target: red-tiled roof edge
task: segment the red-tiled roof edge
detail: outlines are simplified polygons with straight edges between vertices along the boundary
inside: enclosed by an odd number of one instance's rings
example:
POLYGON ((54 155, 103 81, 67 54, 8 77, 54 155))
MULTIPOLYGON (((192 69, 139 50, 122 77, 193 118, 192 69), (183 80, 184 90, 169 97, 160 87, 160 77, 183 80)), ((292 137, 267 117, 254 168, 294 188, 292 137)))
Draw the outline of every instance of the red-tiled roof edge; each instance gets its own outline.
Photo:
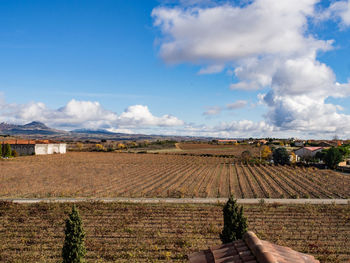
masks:
POLYGON ((274 256, 271 253, 267 251, 266 250, 261 241, 253 232, 249 231, 244 234, 243 239, 250 249, 257 259, 259 263, 278 263, 274 256))
POLYGON ((235 263, 233 262, 248 263, 297 263, 321 263, 311 255, 298 252, 288 247, 281 246, 259 239, 253 232, 249 231, 243 235, 243 239, 220 245, 214 246, 208 249, 193 253, 188 256, 190 263, 211 263, 227 262, 235 263))
POLYGON ((288 247, 285 247, 274 244, 267 241, 260 240, 253 232, 249 231, 244 234, 243 239, 249 248, 256 258, 259 263, 268 263, 289 262, 293 262, 316 263, 320 263, 313 256, 306 254, 298 252, 288 247), (286 257, 285 256, 286 253, 288 253, 288 261, 285 261, 286 257))

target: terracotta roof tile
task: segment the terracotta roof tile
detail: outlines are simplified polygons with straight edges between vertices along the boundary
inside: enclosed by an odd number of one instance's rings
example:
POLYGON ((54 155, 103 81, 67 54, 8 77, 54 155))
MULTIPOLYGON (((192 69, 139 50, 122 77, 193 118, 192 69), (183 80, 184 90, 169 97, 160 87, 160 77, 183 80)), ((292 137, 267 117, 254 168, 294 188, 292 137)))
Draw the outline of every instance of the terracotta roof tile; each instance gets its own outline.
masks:
POLYGON ((33 140, 15 139, 12 139, 8 140, 4 140, 0 141, 0 144, 43 144, 58 143, 58 142, 50 140, 33 140))
POLYGON ((298 263, 320 263, 312 256, 295 251, 290 248, 273 244, 267 241, 261 240, 252 232, 247 232, 243 237, 243 239, 226 244, 214 246, 204 251, 193 253, 188 256, 190 263, 298 263))

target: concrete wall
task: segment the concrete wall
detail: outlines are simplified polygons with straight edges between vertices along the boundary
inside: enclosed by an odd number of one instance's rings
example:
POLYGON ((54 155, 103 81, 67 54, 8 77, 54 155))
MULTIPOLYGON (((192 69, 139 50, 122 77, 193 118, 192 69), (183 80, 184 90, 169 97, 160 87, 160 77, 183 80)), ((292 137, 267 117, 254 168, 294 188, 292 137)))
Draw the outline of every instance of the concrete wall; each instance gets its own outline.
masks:
POLYGON ((35 147, 35 154, 39 155, 46 154, 52 154, 59 153, 63 154, 66 153, 66 144, 36 144, 35 147))
POLYGON ((31 155, 35 154, 35 145, 33 144, 11 144, 11 149, 16 151, 18 154, 19 155, 31 155))

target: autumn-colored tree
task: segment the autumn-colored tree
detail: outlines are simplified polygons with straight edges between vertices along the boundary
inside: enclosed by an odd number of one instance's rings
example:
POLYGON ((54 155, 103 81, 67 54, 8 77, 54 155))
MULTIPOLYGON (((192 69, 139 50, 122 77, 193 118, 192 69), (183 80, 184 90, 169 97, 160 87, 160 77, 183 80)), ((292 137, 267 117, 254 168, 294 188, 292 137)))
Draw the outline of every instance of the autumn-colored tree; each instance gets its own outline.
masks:
POLYGON ((83 143, 79 142, 77 142, 76 145, 77 148, 80 152, 83 148, 83 143))
POLYGON ((271 156, 272 152, 270 148, 271 147, 264 145, 266 146, 263 146, 261 153, 261 155, 263 159, 267 159, 271 156))
POLYGON ((125 149, 126 148, 125 144, 121 143, 120 143, 116 146, 120 149, 125 149))
POLYGON ((106 149, 103 145, 99 144, 96 144, 95 147, 96 150, 99 151, 106 151, 106 149))
POLYGON ((291 154, 291 156, 290 160, 292 164, 295 164, 297 161, 297 157, 295 153, 293 152, 291 152, 290 156, 291 154))

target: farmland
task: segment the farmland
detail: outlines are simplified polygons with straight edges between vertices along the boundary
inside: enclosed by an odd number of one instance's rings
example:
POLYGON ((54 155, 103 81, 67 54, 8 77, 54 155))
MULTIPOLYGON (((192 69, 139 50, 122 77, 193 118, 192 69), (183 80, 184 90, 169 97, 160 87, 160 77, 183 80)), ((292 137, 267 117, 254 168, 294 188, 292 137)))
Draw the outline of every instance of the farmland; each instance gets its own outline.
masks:
MULTIPOLYGON (((77 206, 82 217, 87 235, 86 239, 87 257, 87 262, 186 262, 186 254, 220 243, 219 236, 222 226, 222 207, 218 205, 159 205, 108 203, 78 203, 77 206)), ((288 246, 298 251, 311 254, 323 262, 348 262, 350 255, 349 239, 350 235, 350 207, 346 205, 339 206, 331 205, 316 206, 308 205, 289 206, 269 205, 244 206, 249 228, 261 238, 281 245, 288 246)), ((71 204, 45 203, 23 205, 1 202, 0 207, 0 262, 59 262, 64 235, 64 221, 71 208, 71 204)))
POLYGON ((43 197, 228 197, 231 192, 238 198, 350 198, 350 176, 329 170, 321 170, 314 168, 262 165, 242 165, 233 158, 168 154, 143 154, 83 152, 76 152, 63 155, 30 156, 0 161, 0 197, 20 197, 24 198, 43 197))
POLYGON ((255 146, 241 144, 237 145, 228 144, 230 145, 221 144, 223 145, 221 145, 204 143, 193 143, 188 142, 184 143, 178 143, 175 147, 185 153, 193 154, 198 155, 208 154, 215 155, 227 155, 234 158, 239 159, 239 158, 244 151, 249 151, 253 157, 258 157, 260 148, 255 146))

